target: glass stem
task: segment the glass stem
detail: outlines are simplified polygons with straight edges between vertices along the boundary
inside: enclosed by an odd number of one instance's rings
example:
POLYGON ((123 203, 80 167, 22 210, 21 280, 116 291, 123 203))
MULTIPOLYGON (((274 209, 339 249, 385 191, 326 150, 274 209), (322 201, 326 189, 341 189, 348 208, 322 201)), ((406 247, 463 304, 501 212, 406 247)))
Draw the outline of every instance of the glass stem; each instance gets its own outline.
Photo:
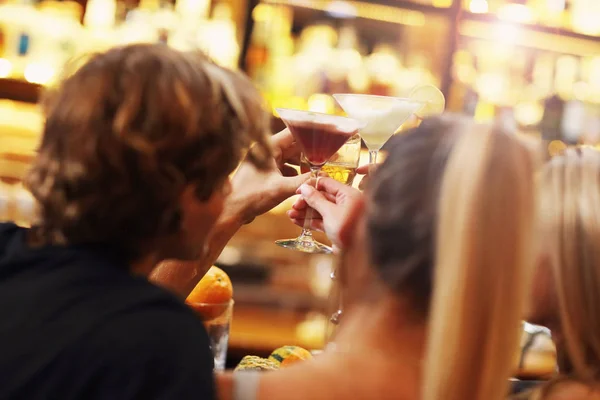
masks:
MULTIPOLYGON (((313 216, 314 208, 308 207, 305 218, 303 229, 301 234, 298 240, 305 242, 312 242, 314 241, 312 233, 310 226, 313 216)), ((315 180, 315 187, 316 185, 316 179, 318 178, 320 167, 315 167, 311 166, 310 168, 311 174, 311 178, 315 180)))
POLYGON ((375 165, 377 162, 378 150, 369 150, 369 164, 371 167, 375 165))

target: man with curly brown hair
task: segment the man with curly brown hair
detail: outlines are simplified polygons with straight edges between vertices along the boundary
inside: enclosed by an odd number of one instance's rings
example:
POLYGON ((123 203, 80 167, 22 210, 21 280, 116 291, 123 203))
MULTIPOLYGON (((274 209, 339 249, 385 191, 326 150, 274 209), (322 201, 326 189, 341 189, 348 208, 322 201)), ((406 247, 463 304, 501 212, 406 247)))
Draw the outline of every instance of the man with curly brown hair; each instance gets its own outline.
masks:
POLYGON ((180 299, 191 290, 231 236, 243 224, 293 194, 307 176, 284 177, 278 167, 299 154, 288 131, 269 138, 269 121, 256 90, 244 76, 219 67, 200 55, 181 53, 161 45, 132 45, 93 56, 48 97, 45 108, 47 118, 38 155, 25 182, 37 201, 38 215, 30 229, 0 223, 0 399, 213 399, 212 358, 203 325, 180 299), (166 259, 190 260, 186 267, 163 267, 153 272, 155 265, 166 259), (174 290, 181 297, 149 282, 148 277, 174 290))

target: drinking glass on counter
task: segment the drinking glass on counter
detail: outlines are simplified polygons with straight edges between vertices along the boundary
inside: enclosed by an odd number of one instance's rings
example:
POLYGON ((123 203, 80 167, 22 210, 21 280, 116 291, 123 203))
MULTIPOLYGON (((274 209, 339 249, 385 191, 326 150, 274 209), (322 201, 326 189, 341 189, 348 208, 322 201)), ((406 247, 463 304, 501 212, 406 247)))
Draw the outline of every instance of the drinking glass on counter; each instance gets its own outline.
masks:
POLYGON ((225 370, 230 328, 232 316, 234 301, 230 300, 229 302, 223 303, 187 303, 189 307, 196 311, 201 318, 204 324, 208 334, 210 347, 214 357, 214 371, 219 372, 225 370))

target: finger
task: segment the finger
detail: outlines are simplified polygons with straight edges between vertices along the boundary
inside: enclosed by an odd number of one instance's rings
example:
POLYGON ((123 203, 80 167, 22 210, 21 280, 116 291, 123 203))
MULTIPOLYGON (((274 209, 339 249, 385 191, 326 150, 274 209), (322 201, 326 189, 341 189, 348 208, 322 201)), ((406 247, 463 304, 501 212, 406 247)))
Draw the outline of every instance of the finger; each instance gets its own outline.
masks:
POLYGON ((358 186, 358 189, 364 191, 368 184, 369 178, 368 176, 365 176, 360 182, 358 186))
POLYGON ((376 164, 374 165, 370 164, 366 164, 366 165, 361 166, 356 169, 357 174, 365 175, 367 174, 371 174, 377 170, 380 166, 380 164, 376 164))
MULTIPOLYGON (((335 202, 336 196, 333 194, 320 190, 325 197, 329 200, 333 202, 335 202)), ((305 183, 311 186, 316 187, 317 183, 315 179, 311 178, 307 181, 303 183, 305 183)), ((297 190, 296 189, 296 194, 301 194, 301 191, 299 186, 297 190)), ((323 178, 319 178, 319 180, 321 179, 323 178)))
POLYGON ((296 164, 296 165, 300 165, 301 159, 301 150, 300 145, 299 147, 295 141, 288 146, 282 148, 282 157, 284 161, 296 164))
MULTIPOLYGON (((299 210, 303 210, 307 208, 308 206, 306 202, 302 197, 298 197, 292 206, 293 209, 299 210)), ((330 202, 335 203, 336 201, 336 197, 330 194, 322 192, 322 193, 330 202)), ((300 194, 299 190, 297 194, 300 194)))
MULTIPOLYGON (((286 211, 286 215, 291 219, 304 219, 308 211, 306 209, 304 210, 297 210, 294 209, 286 211)), ((321 215, 315 211, 313 209, 312 215, 312 219, 323 219, 321 215)))
POLYGON ((285 162, 292 165, 299 166, 301 165, 301 153, 299 149, 297 152, 292 152, 292 154, 288 154, 288 153, 289 152, 285 151, 283 157, 285 162))
POLYGON ((276 134, 271 137, 271 144, 276 150, 278 156, 277 158, 279 163, 291 163, 296 165, 300 165, 300 159, 301 151, 289 129, 286 128, 282 131, 276 134))
POLYGON ((270 139, 273 146, 282 150, 294 144, 295 140, 293 136, 287 127, 285 129, 270 137, 270 139))
POLYGON ((308 206, 305 200, 300 197, 292 204, 292 209, 300 211, 303 210, 305 210, 308 206))
POLYGON ((320 177, 316 183, 316 187, 320 192, 327 193, 334 197, 334 198, 338 196, 338 194, 344 194, 348 195, 352 194, 358 190, 350 186, 347 186, 331 178, 327 177, 320 177))
POLYGON ((306 184, 303 184, 300 188, 301 194, 303 198, 309 206, 314 209, 323 216, 329 215, 332 211, 335 204, 331 202, 325 197, 323 193, 317 190, 313 187, 306 184))
POLYGON ((310 173, 303 174, 290 177, 280 177, 277 183, 277 190, 281 198, 287 198, 293 196, 301 185, 308 181, 310 178, 310 173))
MULTIPOLYGON (((318 178, 314 179, 311 175, 304 183, 313 187, 315 187, 317 182, 318 178)), ((300 186, 299 186, 296 191, 295 193, 299 195, 301 194, 300 186)))
POLYGON ((365 174, 369 173, 369 169, 370 165, 368 164, 366 165, 360 166, 356 169, 356 173, 361 175, 365 175, 365 174))
POLYGON ((297 169, 289 165, 285 164, 280 169, 283 176, 290 177, 296 176, 299 174, 298 173, 297 169))
MULTIPOLYGON (((320 220, 312 219, 308 227, 312 230, 323 232, 324 231, 323 222, 324 221, 320 220)), ((297 225, 303 228, 305 224, 305 220, 303 219, 299 220, 295 219, 291 219, 292 222, 297 225)))

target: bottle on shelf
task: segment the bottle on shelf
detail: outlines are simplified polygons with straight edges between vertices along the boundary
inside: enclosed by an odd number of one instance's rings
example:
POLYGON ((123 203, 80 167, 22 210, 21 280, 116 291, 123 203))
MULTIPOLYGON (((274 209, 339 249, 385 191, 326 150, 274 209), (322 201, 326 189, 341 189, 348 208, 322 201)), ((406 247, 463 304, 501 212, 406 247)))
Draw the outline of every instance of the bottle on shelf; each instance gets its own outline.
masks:
POLYGON ((84 17, 84 24, 87 34, 84 40, 85 44, 85 52, 103 51, 113 46, 116 42, 115 26, 116 22, 117 4, 116 0, 89 0, 87 4, 86 11, 84 17))

